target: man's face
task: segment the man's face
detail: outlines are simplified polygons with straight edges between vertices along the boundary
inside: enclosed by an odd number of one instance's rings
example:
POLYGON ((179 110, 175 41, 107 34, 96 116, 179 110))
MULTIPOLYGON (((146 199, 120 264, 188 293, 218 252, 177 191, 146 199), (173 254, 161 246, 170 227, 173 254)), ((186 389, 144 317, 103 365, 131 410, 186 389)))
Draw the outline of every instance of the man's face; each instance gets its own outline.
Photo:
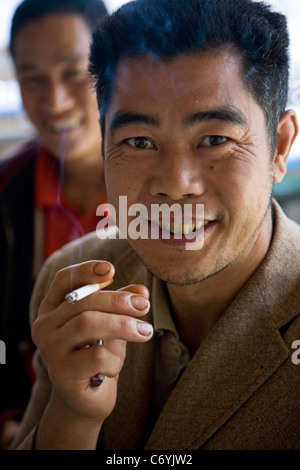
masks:
POLYGON ((89 48, 91 37, 91 33, 85 21, 80 15, 70 14, 51 14, 26 24, 21 28, 16 37, 14 52, 14 59, 24 105, 30 119, 36 127, 46 146, 52 153, 69 159, 86 158, 92 154, 99 154, 101 138, 99 134, 98 113, 95 95, 92 91, 87 72, 89 48))
POLYGON ((204 246, 198 250, 188 251, 184 242, 176 240, 148 239, 128 240, 151 271, 160 278, 171 283, 186 284, 194 283, 242 263, 253 263, 270 238, 270 213, 269 208, 273 178, 271 158, 264 113, 243 85, 240 58, 227 51, 206 54, 182 56, 166 63, 154 57, 144 57, 123 60, 118 66, 113 97, 106 116, 105 147, 105 173, 109 202, 118 208, 119 196, 126 195, 128 207, 136 203, 146 205, 150 217, 152 204, 193 204, 204 204, 204 246))

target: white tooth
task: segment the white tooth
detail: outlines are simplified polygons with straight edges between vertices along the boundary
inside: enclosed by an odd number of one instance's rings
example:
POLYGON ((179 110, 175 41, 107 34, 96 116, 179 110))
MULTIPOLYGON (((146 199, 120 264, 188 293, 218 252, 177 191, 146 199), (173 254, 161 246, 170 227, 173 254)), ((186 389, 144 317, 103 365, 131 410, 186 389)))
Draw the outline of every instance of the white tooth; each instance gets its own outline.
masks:
POLYGON ((187 223, 166 222, 162 220, 158 222, 160 228, 168 233, 178 234, 182 234, 187 235, 187 234, 195 232, 200 229, 203 225, 207 225, 209 221, 203 221, 203 220, 195 222, 187 223))
POLYGON ((203 221, 200 221, 196 222, 195 226, 196 230, 198 230, 202 227, 203 223, 203 221))
POLYGON ((188 224, 183 224, 182 227, 182 231, 184 234, 188 234, 190 231, 190 225, 188 224))

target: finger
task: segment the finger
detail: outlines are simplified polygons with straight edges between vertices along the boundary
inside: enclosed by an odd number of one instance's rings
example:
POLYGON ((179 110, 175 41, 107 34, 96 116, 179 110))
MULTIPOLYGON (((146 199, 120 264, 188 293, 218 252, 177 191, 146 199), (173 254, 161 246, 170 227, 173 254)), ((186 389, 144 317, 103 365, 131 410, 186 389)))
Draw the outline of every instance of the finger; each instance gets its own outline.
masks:
POLYGON ((112 378, 119 374, 122 368, 126 354, 126 343, 123 341, 114 341, 114 348, 102 346, 101 347, 93 346, 75 351, 70 362, 70 366, 75 374, 88 379, 95 374, 99 373, 112 378))
POLYGON ((112 264, 106 261, 96 260, 86 262, 66 267, 57 273, 52 283, 49 291, 45 299, 47 304, 51 307, 60 305, 66 294, 86 284, 101 283, 113 278, 115 272, 114 267, 112 264))
POLYGON ((93 311, 86 311, 81 314, 74 317, 62 328, 63 334, 62 341, 65 337, 67 341, 74 349, 78 349, 94 343, 97 339, 102 339, 107 347, 107 340, 119 340, 137 342, 143 342, 147 341, 152 337, 153 331, 152 325, 146 322, 132 316, 93 311))
POLYGON ((55 310, 55 316, 53 310, 46 309, 46 317, 51 312, 51 324, 55 327, 60 328, 73 318, 84 313, 91 321, 94 314, 101 312, 122 315, 129 315, 135 317, 142 316, 149 312, 150 306, 149 299, 141 295, 125 291, 100 291, 102 292, 97 292, 73 304, 70 304, 65 301, 55 310))

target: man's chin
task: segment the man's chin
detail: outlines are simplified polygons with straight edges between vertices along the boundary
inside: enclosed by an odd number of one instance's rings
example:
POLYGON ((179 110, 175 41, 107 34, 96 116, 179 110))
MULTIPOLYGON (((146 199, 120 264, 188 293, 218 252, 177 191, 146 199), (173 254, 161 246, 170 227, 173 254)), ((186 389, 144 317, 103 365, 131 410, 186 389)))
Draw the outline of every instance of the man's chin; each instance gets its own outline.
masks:
POLYGON ((159 257, 146 255, 144 251, 139 249, 135 246, 135 251, 144 266, 157 278, 171 285, 184 286, 194 285, 210 278, 222 272, 231 265, 230 261, 223 256, 219 256, 218 260, 209 262, 203 258, 200 260, 196 260, 194 254, 191 259, 192 252, 188 252, 188 259, 183 257, 175 256, 167 259, 163 258, 163 254, 159 257))
POLYGON ((166 264, 163 268, 161 265, 155 265, 151 262, 146 261, 137 253, 141 260, 144 266, 157 278, 171 285, 184 286, 192 285, 202 281, 206 276, 199 272, 195 273, 190 271, 183 268, 181 270, 177 267, 171 267, 166 264))

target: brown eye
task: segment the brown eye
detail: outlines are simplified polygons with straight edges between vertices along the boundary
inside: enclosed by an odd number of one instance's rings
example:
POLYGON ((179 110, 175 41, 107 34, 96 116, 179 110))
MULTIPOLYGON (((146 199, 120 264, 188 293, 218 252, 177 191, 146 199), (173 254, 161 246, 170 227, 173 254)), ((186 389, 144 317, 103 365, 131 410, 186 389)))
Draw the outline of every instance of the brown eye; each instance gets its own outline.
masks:
POLYGON ((228 141, 228 138, 223 136, 207 136, 202 140, 201 144, 205 146, 217 146, 222 144, 228 141))
POLYGON ((128 144, 132 146, 133 147, 140 149, 150 149, 154 148, 154 146, 150 140, 148 138, 144 137, 134 137, 136 138, 131 138, 127 140, 128 144))

